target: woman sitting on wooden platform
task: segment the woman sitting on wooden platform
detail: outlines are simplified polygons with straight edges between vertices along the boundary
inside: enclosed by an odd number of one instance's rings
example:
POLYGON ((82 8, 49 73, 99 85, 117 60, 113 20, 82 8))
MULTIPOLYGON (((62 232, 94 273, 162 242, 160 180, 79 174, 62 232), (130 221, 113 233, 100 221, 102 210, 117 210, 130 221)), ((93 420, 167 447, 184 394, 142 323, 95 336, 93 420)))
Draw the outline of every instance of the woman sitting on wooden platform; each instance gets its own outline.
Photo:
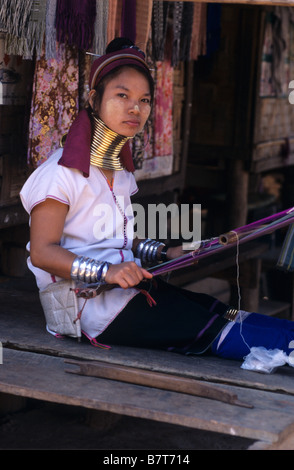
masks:
POLYGON ((269 318, 258 314, 238 311, 208 295, 179 289, 153 277, 143 264, 146 259, 156 261, 178 258, 183 253, 181 247, 169 247, 148 239, 143 241, 133 239, 133 215, 131 211, 131 197, 137 190, 128 140, 143 129, 151 111, 153 96, 153 80, 143 53, 128 40, 121 38, 110 43, 105 54, 93 62, 90 78, 89 106, 78 115, 67 136, 64 148, 59 149, 29 177, 21 192, 22 202, 30 217, 29 267, 35 275, 45 313, 48 332, 80 336, 75 329, 80 323, 82 333, 95 345, 103 347, 104 343, 150 348, 157 348, 188 354, 200 354, 207 352, 225 357, 242 359, 253 345, 269 348, 279 348, 289 354, 289 344, 294 338, 294 326, 292 322, 269 318), (89 285, 115 286, 87 301, 75 295, 75 287, 80 281, 89 285), (101 230, 102 207, 104 211, 104 229, 101 230), (72 317, 69 327, 67 320, 68 315, 72 317))

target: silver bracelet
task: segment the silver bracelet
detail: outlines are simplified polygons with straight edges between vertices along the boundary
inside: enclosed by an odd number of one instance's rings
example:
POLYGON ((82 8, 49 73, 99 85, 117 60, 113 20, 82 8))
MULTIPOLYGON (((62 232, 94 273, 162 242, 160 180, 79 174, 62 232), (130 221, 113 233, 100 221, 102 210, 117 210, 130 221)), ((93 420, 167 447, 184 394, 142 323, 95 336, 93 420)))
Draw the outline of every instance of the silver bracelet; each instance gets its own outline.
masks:
POLYGON ((109 268, 109 263, 107 262, 105 262, 103 266, 101 274, 101 279, 100 277, 101 282, 105 282, 105 278, 108 270, 109 268))
POLYGON ((74 260, 72 264, 71 271, 70 275, 72 280, 77 281, 78 279, 78 275, 80 262, 82 257, 81 256, 77 256, 74 260))
POLYGON ((152 241, 149 246, 148 248, 147 255, 147 260, 150 264, 153 260, 154 252, 158 251, 157 250, 157 246, 158 242, 156 241, 152 241))
POLYGON ((150 245, 150 244, 154 241, 150 239, 146 239, 144 243, 144 245, 141 254, 141 260, 143 264, 146 264, 147 260, 147 256, 150 245))
POLYGON ((148 238, 144 240, 139 243, 137 248, 136 253, 137 258, 142 259, 143 253, 143 249, 145 248, 146 244, 147 244, 152 240, 148 238))
POLYGON ((158 261, 157 259, 157 255, 159 247, 161 246, 165 247, 164 243, 147 238, 139 243, 136 252, 136 257, 140 259, 143 265, 148 264, 156 263, 158 261))
POLYGON ((74 259, 72 264, 71 271, 71 279, 89 284, 94 283, 105 282, 105 277, 110 265, 108 262, 100 261, 88 257, 78 256, 74 259))
POLYGON ((140 259, 141 258, 141 254, 144 244, 144 239, 142 242, 141 240, 136 249, 136 257, 140 259))
POLYGON ((86 284, 91 283, 91 275, 94 263, 95 263, 95 261, 94 259, 90 259, 86 264, 85 272, 84 277, 86 284))
POLYGON ((164 248, 165 244, 161 242, 157 242, 157 245, 154 252, 153 253, 153 258, 152 260, 155 264, 155 262, 159 261, 157 256, 158 250, 158 248, 162 246, 163 246, 164 248))

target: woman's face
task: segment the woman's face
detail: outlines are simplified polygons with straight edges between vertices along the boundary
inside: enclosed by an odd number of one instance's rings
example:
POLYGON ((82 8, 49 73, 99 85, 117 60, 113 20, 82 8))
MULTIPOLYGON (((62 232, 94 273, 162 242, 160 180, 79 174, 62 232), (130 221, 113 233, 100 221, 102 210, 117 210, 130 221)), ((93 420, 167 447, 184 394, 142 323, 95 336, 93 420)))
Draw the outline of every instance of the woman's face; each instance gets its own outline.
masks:
POLYGON ((105 89, 99 109, 94 109, 102 121, 112 130, 121 135, 128 137, 132 137, 142 130, 149 116, 151 108, 151 98, 149 84, 147 78, 140 72, 130 67, 123 68, 121 73, 113 78, 105 85, 105 89))

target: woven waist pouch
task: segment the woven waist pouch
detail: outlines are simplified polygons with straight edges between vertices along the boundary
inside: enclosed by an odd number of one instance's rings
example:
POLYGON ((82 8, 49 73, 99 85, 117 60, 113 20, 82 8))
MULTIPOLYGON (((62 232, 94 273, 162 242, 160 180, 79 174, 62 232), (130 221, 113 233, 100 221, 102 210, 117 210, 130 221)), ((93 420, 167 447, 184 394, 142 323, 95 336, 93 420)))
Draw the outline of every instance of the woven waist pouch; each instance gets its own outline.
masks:
POLYGON ((63 281, 54 282, 50 284, 43 290, 39 292, 41 304, 43 308, 47 326, 54 334, 60 335, 64 335, 79 338, 81 337, 81 328, 79 315, 77 298, 74 289, 76 284, 71 280, 61 280, 63 281))

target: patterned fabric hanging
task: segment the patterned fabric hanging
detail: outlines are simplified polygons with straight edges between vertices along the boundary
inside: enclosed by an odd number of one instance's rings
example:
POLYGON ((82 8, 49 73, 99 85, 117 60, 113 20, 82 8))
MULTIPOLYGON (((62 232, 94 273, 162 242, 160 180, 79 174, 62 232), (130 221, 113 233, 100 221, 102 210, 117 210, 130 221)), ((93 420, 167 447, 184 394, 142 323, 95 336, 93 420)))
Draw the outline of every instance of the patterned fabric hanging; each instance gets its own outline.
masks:
POLYGON ((34 79, 29 128, 28 157, 28 164, 34 168, 38 166, 46 160, 51 154, 55 150, 60 146, 60 139, 66 133, 77 114, 78 110, 78 53, 76 49, 63 44, 59 45, 56 59, 51 59, 46 61, 44 53, 36 63, 34 79))
POLYGON ((168 61, 156 62, 156 81, 154 109, 154 140, 153 153, 155 157, 160 156, 167 156, 173 154, 173 133, 172 107, 173 105, 173 68, 168 61))
POLYGON ((154 61, 163 61, 164 59, 165 44, 166 40, 166 35, 168 19, 170 8, 169 2, 153 1, 152 28, 152 53, 154 61))

